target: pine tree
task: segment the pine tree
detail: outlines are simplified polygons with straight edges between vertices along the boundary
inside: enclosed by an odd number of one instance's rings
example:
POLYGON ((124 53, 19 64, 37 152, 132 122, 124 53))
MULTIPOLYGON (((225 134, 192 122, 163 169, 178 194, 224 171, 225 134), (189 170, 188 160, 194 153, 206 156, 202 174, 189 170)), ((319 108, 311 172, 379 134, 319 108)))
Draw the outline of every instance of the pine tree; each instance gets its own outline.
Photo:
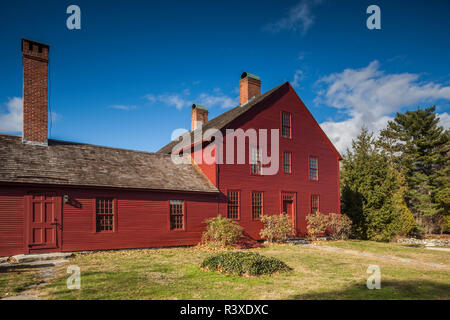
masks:
POLYGON ((406 183, 403 176, 389 163, 388 156, 379 148, 372 134, 364 127, 357 139, 352 142, 352 151, 348 150, 344 156, 341 174, 342 204, 343 211, 352 219, 353 236, 360 239, 383 240, 389 240, 398 234, 407 234, 414 226, 414 220, 404 201, 404 194, 406 190, 406 183))
POLYGON ((393 121, 389 121, 387 128, 380 132, 380 144, 389 156, 392 162, 405 176, 408 187, 406 198, 407 204, 419 223, 430 232, 442 231, 444 217, 448 216, 449 200, 449 146, 449 133, 442 127, 438 125, 439 121, 435 111, 435 106, 424 109, 419 108, 416 110, 397 113, 393 121))

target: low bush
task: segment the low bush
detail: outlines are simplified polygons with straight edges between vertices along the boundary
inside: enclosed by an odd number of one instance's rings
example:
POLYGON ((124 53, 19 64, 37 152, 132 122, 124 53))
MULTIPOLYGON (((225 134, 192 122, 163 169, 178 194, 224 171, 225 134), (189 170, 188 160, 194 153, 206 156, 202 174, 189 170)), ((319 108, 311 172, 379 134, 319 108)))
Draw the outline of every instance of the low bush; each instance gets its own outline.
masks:
POLYGON ((267 239, 269 242, 278 241, 284 241, 295 234, 295 231, 291 219, 288 215, 284 214, 278 215, 262 215, 261 220, 264 226, 260 231, 260 235, 263 239, 267 239))
POLYGON ((257 253, 245 252, 227 252, 207 257, 200 266, 203 269, 211 271, 216 271, 227 274, 242 276, 257 276, 273 274, 273 273, 287 271, 292 269, 282 261, 276 258, 263 256, 257 253))
POLYGON ((351 232, 351 228, 352 222, 350 218, 344 214, 329 213, 329 217, 327 233, 335 240, 347 240, 351 232))
POLYGON ((314 215, 309 215, 306 217, 307 223, 307 232, 310 237, 314 240, 321 236, 329 236, 336 240, 347 240, 351 232, 351 228, 352 222, 349 217, 344 214, 331 213, 327 215, 318 212, 314 215))
POLYGON ((238 241, 242 237, 243 233, 243 229, 237 222, 225 217, 222 217, 220 214, 216 217, 205 220, 205 222, 207 225, 206 231, 202 234, 202 243, 208 245, 216 247, 226 247, 231 245, 238 241))
POLYGON ((309 215, 306 217, 307 223, 307 232, 311 239, 316 240, 318 236, 325 236, 326 234, 327 229, 329 226, 329 217, 319 212, 317 212, 317 213, 313 215, 309 215))

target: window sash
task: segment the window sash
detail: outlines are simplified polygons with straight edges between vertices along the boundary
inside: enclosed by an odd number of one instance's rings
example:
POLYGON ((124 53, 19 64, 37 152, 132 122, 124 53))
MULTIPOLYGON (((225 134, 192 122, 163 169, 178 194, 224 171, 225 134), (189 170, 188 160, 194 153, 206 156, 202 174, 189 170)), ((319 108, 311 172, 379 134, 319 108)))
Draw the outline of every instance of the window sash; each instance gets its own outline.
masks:
POLYGON ((239 191, 229 191, 227 195, 228 195, 227 213, 227 217, 231 219, 238 219, 239 217, 239 213, 240 195, 239 191))
POLYGON ((251 151, 251 174, 257 175, 261 175, 263 173, 262 172, 261 151, 257 148, 252 148, 251 151))
POLYGON ((253 192, 252 195, 252 218, 254 219, 258 219, 262 216, 263 212, 263 196, 262 192, 253 192))
POLYGON ((289 152, 284 152, 283 155, 283 169, 285 173, 291 173, 291 162, 292 154, 289 152))
POLYGON ((171 230, 178 229, 183 229, 184 225, 184 204, 182 200, 170 200, 169 204, 170 206, 170 228, 171 230))
POLYGON ((311 195, 311 214, 314 215, 318 212, 319 208, 319 196, 317 195, 311 195))
POLYGON ((109 198, 96 198, 96 232, 107 231, 114 231, 114 218, 113 199, 109 198))
POLYGON ((318 180, 318 161, 317 157, 310 157, 309 163, 310 175, 310 180, 318 180))
POLYGON ((289 113, 283 112, 282 115, 282 136, 287 138, 291 138, 291 114, 289 113))

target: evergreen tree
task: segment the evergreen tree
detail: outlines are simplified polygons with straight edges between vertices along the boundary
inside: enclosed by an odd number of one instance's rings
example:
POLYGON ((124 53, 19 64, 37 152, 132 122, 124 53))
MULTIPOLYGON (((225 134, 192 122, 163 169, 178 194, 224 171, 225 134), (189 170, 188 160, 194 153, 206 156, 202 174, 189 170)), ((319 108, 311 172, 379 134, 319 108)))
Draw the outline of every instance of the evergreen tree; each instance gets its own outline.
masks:
POLYGON ((444 219, 448 214, 450 193, 449 188, 449 133, 442 127, 438 125, 439 121, 435 111, 435 106, 424 109, 419 108, 416 110, 403 113, 397 113, 393 121, 389 121, 387 128, 380 132, 380 144, 389 156, 392 162, 405 176, 408 187, 406 198, 407 204, 419 223, 430 232, 443 231, 444 219))
POLYGON ((383 240, 389 240, 398 234, 407 234, 414 226, 414 220, 404 201, 404 194, 406 190, 406 183, 402 175, 390 165, 388 157, 377 145, 372 133, 363 128, 357 139, 352 142, 352 151, 348 150, 344 156, 341 174, 342 206, 343 210, 352 220, 353 236, 360 239, 383 240))

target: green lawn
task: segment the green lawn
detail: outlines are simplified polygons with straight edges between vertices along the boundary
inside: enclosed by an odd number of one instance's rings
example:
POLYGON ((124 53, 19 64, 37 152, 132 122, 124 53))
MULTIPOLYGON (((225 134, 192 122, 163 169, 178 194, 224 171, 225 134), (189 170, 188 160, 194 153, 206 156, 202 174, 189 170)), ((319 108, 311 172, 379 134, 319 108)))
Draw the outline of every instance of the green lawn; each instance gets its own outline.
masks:
POLYGON ((344 249, 356 250, 361 252, 365 252, 389 256, 393 256, 426 262, 450 265, 450 252, 428 250, 423 247, 419 247, 411 245, 396 243, 387 243, 371 241, 353 240, 349 240, 345 241, 320 241, 316 243, 320 245, 336 247, 344 249))
MULTIPOLYGON (((293 270, 289 272, 255 278, 231 276, 200 270, 198 267, 203 258, 212 253, 192 248, 157 249, 99 252, 87 254, 77 254, 70 263, 81 267, 81 290, 70 290, 66 289, 67 265, 58 268, 55 279, 46 286, 34 291, 43 299, 450 299, 450 271, 421 265, 415 265, 365 256, 325 251, 305 246, 275 245, 271 247, 251 250, 264 255, 276 257, 287 263, 293 270), (373 264, 379 265, 381 269, 381 290, 366 289, 367 267, 373 264)), ((323 244, 385 255, 404 257, 426 262, 442 263, 450 266, 449 253, 429 251, 392 244, 346 241, 348 242, 327 242, 323 244)), ((18 289, 33 278, 32 271, 28 273, 0 273, 0 296, 18 292, 18 289)))
POLYGON ((0 272, 0 297, 4 297, 18 295, 28 287, 28 286, 39 283, 40 281, 36 276, 35 271, 18 270, 20 271, 4 273, 0 272))

